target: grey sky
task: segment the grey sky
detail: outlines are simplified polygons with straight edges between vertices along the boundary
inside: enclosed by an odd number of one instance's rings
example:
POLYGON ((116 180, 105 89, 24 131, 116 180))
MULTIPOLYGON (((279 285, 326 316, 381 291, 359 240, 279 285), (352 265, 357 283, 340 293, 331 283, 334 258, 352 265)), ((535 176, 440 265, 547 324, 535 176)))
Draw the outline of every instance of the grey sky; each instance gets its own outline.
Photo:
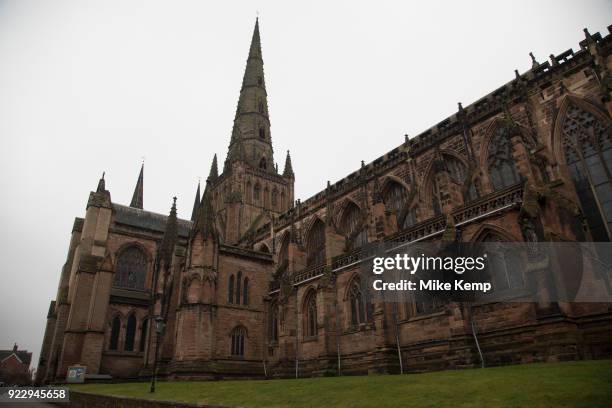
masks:
POLYGON ((612 20, 611 1, 396 1, 221 1, 0 1, 0 230, 0 349, 16 343, 34 352, 34 366, 38 357, 49 301, 54 297, 74 217, 83 216, 89 191, 94 189, 103 170, 114 202, 129 203, 142 157, 146 155, 144 208, 167 214, 173 194, 178 196, 179 217, 189 217, 198 177, 206 178, 214 152, 223 165, 255 18, 258 9, 276 162, 282 171, 286 150, 290 148, 296 177, 296 197, 303 200, 358 168, 361 159, 369 162, 400 144, 406 134, 415 135, 455 112, 459 100, 466 106, 515 77, 513 69, 523 72, 530 68, 529 50, 541 61, 570 48, 577 49, 584 27, 604 33, 612 20))

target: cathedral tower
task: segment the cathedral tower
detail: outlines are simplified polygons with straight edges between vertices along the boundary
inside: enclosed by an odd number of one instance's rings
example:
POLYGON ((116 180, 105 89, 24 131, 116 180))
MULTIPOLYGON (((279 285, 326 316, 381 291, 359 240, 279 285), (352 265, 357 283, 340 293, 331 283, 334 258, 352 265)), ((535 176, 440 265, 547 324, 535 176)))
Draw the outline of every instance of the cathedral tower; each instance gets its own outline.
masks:
POLYGON ((218 228, 225 243, 249 246, 249 238, 260 226, 289 209, 293 201, 294 193, 294 175, 289 159, 289 169, 280 174, 274 160, 269 116, 258 19, 256 20, 235 115, 229 147, 222 174, 217 175, 216 155, 213 160, 209 181, 211 186, 215 211, 218 217, 218 228))

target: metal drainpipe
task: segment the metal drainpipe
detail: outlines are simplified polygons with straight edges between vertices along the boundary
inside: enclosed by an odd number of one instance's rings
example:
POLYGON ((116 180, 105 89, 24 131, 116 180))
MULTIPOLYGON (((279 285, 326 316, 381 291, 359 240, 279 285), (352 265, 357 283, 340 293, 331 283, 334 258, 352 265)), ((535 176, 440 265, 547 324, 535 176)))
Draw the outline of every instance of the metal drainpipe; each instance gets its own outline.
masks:
POLYGON ((296 327, 295 334, 295 376, 296 380, 299 376, 298 377, 299 367, 299 355, 298 351, 299 341, 299 335, 298 302, 298 294, 296 289, 295 300, 295 329, 296 327))
POLYGON ((340 324, 340 320, 338 311, 337 292, 336 294, 334 304, 335 311, 336 315, 336 333, 337 353, 338 375, 338 376, 342 376, 341 365, 340 341, 340 333, 341 329, 340 324))
POLYGON ((395 327, 396 347, 397 345, 398 358, 400 366, 400 374, 404 374, 401 348, 399 334, 399 322, 397 317, 398 313, 398 304, 396 301, 394 304, 394 313, 395 327))
POLYGON ((470 316, 470 320, 472 332, 476 345, 479 355, 481 363, 481 368, 485 368, 485 365, 483 356, 479 343, 476 331, 475 323, 474 323, 472 311, 472 305, 470 302, 469 308, 470 316))

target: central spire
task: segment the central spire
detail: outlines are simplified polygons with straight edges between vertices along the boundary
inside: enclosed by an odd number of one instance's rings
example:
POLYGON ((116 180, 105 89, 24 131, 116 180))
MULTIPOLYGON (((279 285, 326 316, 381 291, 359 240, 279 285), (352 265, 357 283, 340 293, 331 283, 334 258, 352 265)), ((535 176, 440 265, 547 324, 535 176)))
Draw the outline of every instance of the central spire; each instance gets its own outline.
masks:
POLYGON ((274 167, 273 153, 270 130, 270 123, 268 113, 267 94, 265 85, 262 53, 258 19, 257 18, 253 33, 235 116, 231 139, 224 169, 229 170, 234 163, 239 161, 268 172, 275 172, 274 167))

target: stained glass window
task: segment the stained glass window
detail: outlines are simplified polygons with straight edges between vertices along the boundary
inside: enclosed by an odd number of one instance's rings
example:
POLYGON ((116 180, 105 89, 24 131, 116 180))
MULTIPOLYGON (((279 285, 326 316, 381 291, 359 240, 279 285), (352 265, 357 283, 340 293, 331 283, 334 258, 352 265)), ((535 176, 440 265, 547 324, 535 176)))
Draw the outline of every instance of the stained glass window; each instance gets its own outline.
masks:
POLYGON ((498 190, 516 184, 521 180, 516 168, 512 152, 512 147, 510 137, 510 131, 508 127, 499 127, 495 132, 489 144, 488 149, 487 164, 491 183, 494 190, 498 190))
POLYGON ((113 286, 132 289, 143 290, 146 276, 147 264, 146 254, 136 246, 131 246, 120 252, 116 262, 116 267, 113 286))
POLYGON ((354 202, 350 202, 345 209, 340 224, 340 228, 346 236, 353 236, 356 232, 357 234, 354 238, 354 247, 360 247, 367 243, 367 230, 365 227, 360 209, 354 202))
POLYGON ((611 176, 612 164, 612 139, 605 126, 591 113, 574 105, 570 105, 567 110, 562 129, 564 153, 582 208, 594 241, 609 241, 612 228, 612 180, 611 176))
POLYGON ((310 266, 324 264, 326 255, 325 248, 325 226, 321 220, 317 219, 311 228, 308 236, 307 245, 307 265, 310 266))

